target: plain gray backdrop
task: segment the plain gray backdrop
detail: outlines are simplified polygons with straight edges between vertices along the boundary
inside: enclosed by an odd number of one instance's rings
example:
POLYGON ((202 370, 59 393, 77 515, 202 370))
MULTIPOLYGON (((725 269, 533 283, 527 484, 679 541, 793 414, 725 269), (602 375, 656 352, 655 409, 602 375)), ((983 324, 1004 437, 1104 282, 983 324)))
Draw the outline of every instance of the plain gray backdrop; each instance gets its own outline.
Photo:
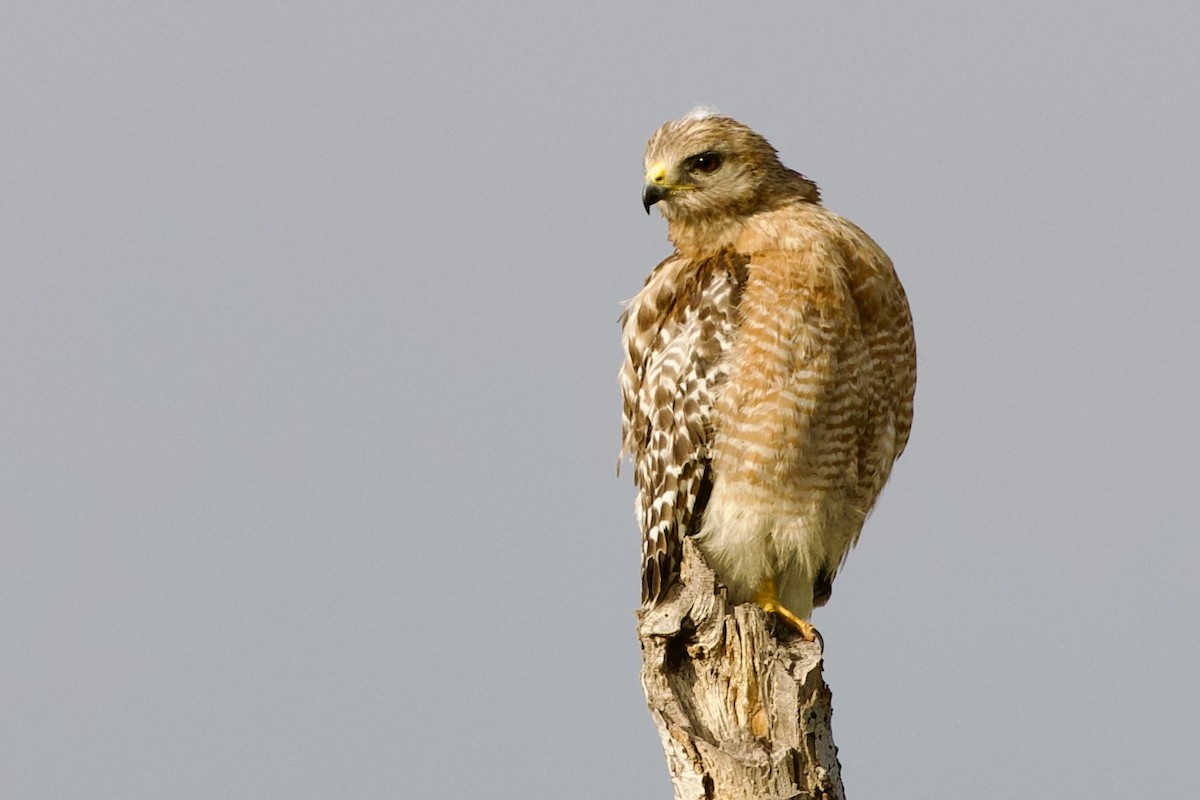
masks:
POLYGON ((671 785, 637 679, 638 543, 629 470, 619 478, 618 313, 668 248, 663 221, 640 207, 643 144, 657 126, 702 101, 755 127, 893 256, 913 304, 921 363, 913 438, 825 609, 818 610, 846 787, 850 798, 1186 798, 1200 786, 1197 494, 1200 252, 1200 12, 1194 3, 696 3, 9 3, 0 30, 0 790, 4 798, 669 798, 671 785))

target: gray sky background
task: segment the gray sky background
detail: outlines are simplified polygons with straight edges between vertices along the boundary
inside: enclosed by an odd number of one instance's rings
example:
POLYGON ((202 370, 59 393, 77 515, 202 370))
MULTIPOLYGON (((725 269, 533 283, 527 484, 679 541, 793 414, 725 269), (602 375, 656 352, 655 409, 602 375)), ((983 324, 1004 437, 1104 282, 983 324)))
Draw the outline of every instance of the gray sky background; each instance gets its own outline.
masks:
POLYGON ((704 3, 12 3, 0 28, 0 686, 0 796, 7 798, 667 798, 670 782, 637 679, 638 543, 628 471, 618 480, 618 311, 668 249, 663 220, 644 216, 639 199, 643 142, 660 123, 703 101, 754 126, 892 255, 909 292, 918 331, 920 374, 913 441, 817 623, 825 637, 836 734, 850 798, 1188 797, 1200 786, 1197 487, 1200 204, 1200 7, 1190 3, 791 3, 737 9, 704 3))

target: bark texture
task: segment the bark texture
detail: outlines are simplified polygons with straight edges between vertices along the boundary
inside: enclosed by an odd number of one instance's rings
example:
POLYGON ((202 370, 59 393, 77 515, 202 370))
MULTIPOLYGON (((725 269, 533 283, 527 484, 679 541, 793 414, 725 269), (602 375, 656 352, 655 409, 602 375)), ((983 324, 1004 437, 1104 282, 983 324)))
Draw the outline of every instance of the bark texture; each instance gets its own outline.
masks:
POLYGON ((836 750, 830 729, 831 695, 822 678, 820 643, 807 643, 752 604, 729 608, 724 591, 692 542, 685 539, 681 579, 664 601, 638 617, 643 658, 642 681, 651 714, 660 734, 677 800, 845 800, 836 750))

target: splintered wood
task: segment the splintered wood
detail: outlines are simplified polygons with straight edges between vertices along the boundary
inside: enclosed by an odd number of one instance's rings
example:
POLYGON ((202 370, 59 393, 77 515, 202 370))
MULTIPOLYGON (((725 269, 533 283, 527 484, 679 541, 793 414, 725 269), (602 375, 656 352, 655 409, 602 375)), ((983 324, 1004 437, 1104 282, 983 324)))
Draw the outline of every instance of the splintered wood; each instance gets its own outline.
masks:
POLYGON ((821 643, 808 643, 782 624, 778 625, 754 605, 728 606, 723 590, 690 539, 685 541, 681 578, 668 596, 653 609, 638 615, 643 658, 642 681, 650 711, 662 741, 677 800, 844 800, 840 769, 830 727, 831 695, 821 676, 821 643))

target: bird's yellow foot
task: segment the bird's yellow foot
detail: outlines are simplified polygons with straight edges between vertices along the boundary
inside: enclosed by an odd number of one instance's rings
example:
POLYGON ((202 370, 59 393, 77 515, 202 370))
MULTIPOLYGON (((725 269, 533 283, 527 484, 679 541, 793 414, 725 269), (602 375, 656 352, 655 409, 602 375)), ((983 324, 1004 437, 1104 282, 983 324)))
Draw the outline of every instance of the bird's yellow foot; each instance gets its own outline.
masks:
POLYGON ((817 640, 819 634, 810 622, 801 618, 780 603, 775 584, 774 579, 766 579, 755 594, 754 602, 768 612, 774 614, 799 633, 805 641, 810 642, 817 640))

